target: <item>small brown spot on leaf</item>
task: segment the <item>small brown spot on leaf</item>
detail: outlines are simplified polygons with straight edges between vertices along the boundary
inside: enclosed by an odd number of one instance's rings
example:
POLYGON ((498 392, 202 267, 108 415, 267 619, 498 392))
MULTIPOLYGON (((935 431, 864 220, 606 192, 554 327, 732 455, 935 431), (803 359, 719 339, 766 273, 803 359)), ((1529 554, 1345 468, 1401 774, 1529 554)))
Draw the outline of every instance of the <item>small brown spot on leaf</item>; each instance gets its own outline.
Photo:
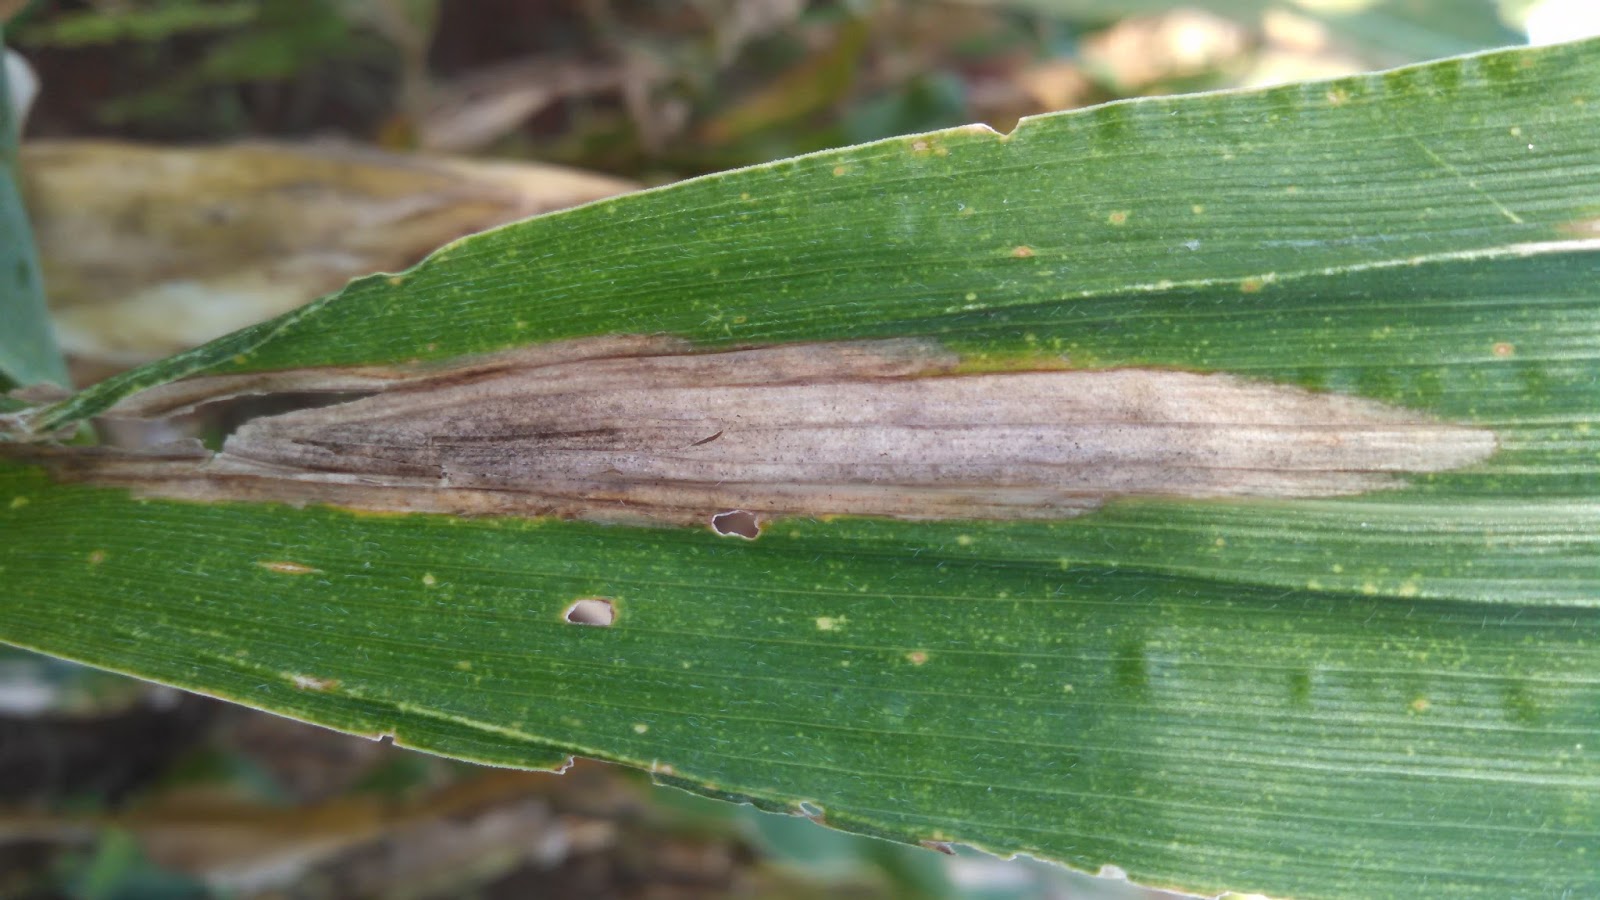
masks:
POLYGON ((569 623, 589 626, 608 627, 615 623, 616 613, 614 602, 610 599, 602 597, 586 597, 573 602, 565 611, 564 618, 569 623))
POLYGON ((1502 358, 1508 358, 1514 355, 1515 349, 1513 344, 1506 342, 1496 342, 1492 348, 1492 352, 1495 357, 1502 358))
POLYGON ((1243 280, 1240 284, 1240 291, 1244 293, 1251 294, 1260 292, 1263 288, 1265 284, 1264 280, 1260 278, 1252 277, 1243 280))
POLYGON ((1118 210, 1109 214, 1108 219, 1108 223, 1114 226, 1120 226, 1126 223, 1129 217, 1129 212, 1118 210))
POLYGON ((925 849, 931 850, 946 855, 956 855, 953 846, 947 841, 921 840, 918 844, 925 849))
POLYGON ((755 514, 745 510, 732 510, 714 515, 711 520, 713 529, 719 534, 726 536, 737 536, 751 541, 760 535, 760 520, 755 514))
POLYGON ((905 658, 912 664, 916 666, 920 666, 924 664, 928 661, 929 657, 926 652, 918 650, 907 653, 905 658))
POLYGON ((1026 245, 1019 245, 1012 250, 1010 255, 1014 258, 1022 259, 1034 257, 1035 252, 1032 248, 1026 245))
POLYGON ((92 565, 100 565, 106 560, 107 556, 105 550, 96 549, 88 554, 87 561, 92 565))

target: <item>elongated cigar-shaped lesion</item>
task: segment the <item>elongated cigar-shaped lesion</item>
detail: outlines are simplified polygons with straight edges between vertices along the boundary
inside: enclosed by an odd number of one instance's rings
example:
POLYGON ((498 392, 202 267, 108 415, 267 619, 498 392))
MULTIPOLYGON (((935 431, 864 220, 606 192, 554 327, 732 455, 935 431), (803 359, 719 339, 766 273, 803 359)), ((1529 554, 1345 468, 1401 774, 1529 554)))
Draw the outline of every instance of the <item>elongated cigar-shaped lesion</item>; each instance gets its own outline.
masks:
POLYGON ((192 498, 318 502, 374 510, 701 522, 732 508, 767 515, 862 515, 907 518, 1056 518, 1078 515, 1116 497, 1328 497, 1404 485, 1406 474, 1438 472, 1481 462, 1496 449, 1493 433, 1368 400, 1213 374, 1137 368, 960 373, 950 354, 910 341, 791 345, 722 352, 690 352, 680 346, 636 339, 594 355, 558 348, 488 364, 405 377, 363 376, 377 393, 351 402, 254 419, 229 438, 221 452, 205 459, 103 460, 83 472, 93 480, 129 484, 148 494, 192 498))

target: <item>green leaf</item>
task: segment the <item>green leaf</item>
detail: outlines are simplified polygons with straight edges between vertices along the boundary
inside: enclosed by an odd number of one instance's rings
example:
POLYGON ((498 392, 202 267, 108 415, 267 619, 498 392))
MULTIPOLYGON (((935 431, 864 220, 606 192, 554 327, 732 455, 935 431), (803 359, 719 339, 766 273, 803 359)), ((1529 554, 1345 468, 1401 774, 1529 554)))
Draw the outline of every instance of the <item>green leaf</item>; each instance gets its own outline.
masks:
POLYGON ((48 381, 64 387, 70 384, 64 360, 55 342, 42 290, 42 279, 26 212, 17 184, 17 142, 20 125, 12 108, 5 66, 0 63, 0 322, 0 386, 6 381, 24 385, 48 381))
POLYGON ((165 4, 147 9, 110 7, 78 12, 59 13, 47 23, 25 28, 20 36, 25 44, 34 46, 83 47, 127 41, 142 42, 157 42, 198 32, 208 32, 239 27, 255 21, 260 13, 260 3, 253 0, 203 4, 181 0, 169 0, 165 4))
POLYGON ((1012 136, 962 129, 870 144, 715 176, 523 222, 452 244, 406 274, 368 278, 304 310, 87 390, 40 420, 43 428, 102 411, 133 391, 187 375, 438 359, 602 333, 675 334, 704 347, 899 336, 932 339, 961 354, 967 371, 1059 364, 1217 371, 1383 401, 1494 432, 1499 450, 1486 462, 1363 496, 1309 500, 1125 500, 1064 521, 780 520, 751 542, 694 529, 136 499, 117 489, 59 482, 39 464, 0 468, 1 638, 15 644, 444 754, 511 765, 552 766, 571 752, 643 766, 685 789, 811 814, 837 827, 907 841, 955 841, 1093 868, 1114 863, 1142 882, 1309 897, 1594 895, 1600 882, 1600 437, 1599 42, 1481 55, 1329 83, 1128 103, 1026 121, 1012 136), (582 597, 610 598, 618 618, 607 628, 568 624, 565 610, 582 597))

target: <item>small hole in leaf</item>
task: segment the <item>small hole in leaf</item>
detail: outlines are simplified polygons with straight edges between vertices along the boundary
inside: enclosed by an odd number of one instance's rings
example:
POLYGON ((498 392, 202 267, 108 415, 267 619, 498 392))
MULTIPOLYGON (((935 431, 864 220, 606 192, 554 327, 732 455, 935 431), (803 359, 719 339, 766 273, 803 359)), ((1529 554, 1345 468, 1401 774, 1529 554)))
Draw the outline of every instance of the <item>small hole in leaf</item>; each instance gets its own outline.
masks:
POLYGON ((616 611, 612 600, 599 597, 590 597, 577 600, 568 607, 564 615, 566 621, 573 624, 604 627, 612 626, 616 618, 616 611))
POLYGON ((760 524, 755 514, 744 510, 731 510, 713 516, 711 521, 715 532, 725 536, 731 535, 754 540, 760 533, 760 524))

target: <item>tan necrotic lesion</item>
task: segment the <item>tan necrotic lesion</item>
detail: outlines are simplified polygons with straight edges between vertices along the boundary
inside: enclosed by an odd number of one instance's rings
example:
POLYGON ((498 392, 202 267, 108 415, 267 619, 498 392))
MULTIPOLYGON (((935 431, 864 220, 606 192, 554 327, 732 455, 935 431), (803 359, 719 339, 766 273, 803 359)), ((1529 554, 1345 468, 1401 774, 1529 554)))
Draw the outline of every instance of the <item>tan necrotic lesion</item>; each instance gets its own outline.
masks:
MULTIPOLYGON (((705 523, 731 509, 762 516, 866 515, 916 519, 1068 517, 1118 497, 1329 497, 1399 486, 1406 476, 1478 464, 1496 449, 1493 433, 1364 399, 1214 374, 1139 368, 962 373, 951 354, 913 341, 788 345, 721 352, 693 352, 677 343, 635 338, 561 344, 431 372, 363 370, 359 389, 375 392, 352 402, 257 418, 241 427, 215 456, 179 461, 103 461, 89 478, 131 484, 154 495, 328 503, 365 509, 705 523)), ((225 380, 168 391, 185 398, 316 382, 333 391, 353 387, 351 373, 301 373, 256 376, 244 389, 225 380)), ((147 397, 130 408, 162 406, 147 397)))

